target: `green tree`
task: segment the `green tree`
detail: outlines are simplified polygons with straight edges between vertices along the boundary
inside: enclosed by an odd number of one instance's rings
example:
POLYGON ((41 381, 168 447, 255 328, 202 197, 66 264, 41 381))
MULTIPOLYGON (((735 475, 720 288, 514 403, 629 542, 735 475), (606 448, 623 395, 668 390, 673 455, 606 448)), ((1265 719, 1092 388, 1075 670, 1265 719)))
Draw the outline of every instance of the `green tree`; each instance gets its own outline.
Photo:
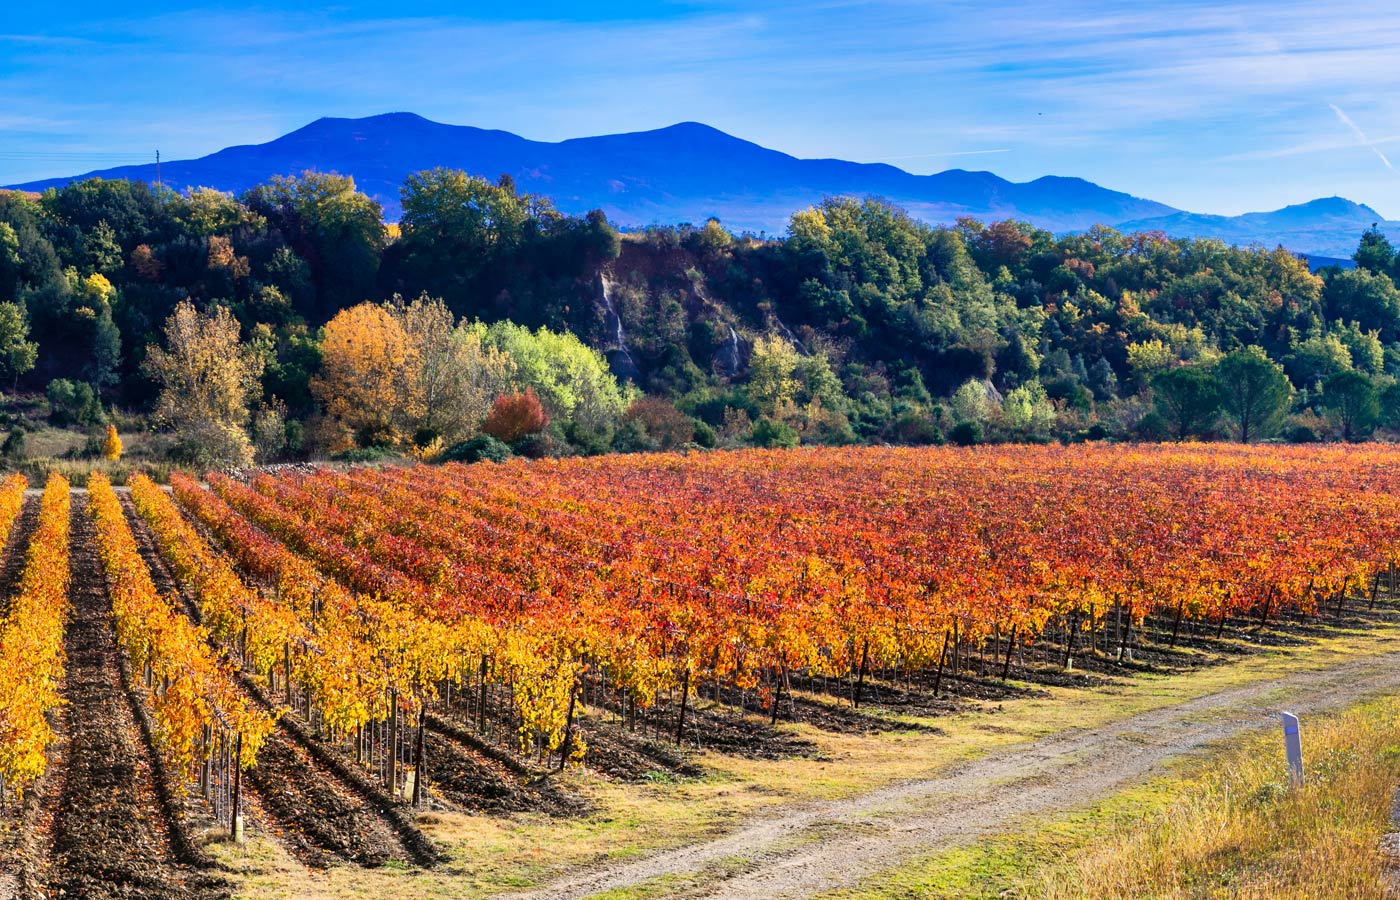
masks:
POLYGON ((609 447, 617 423, 634 398, 633 391, 618 382, 601 353, 585 344, 575 334, 542 328, 534 330, 506 321, 487 327, 479 325, 473 327, 484 335, 483 343, 504 353, 511 361, 511 389, 518 392, 530 387, 534 390, 552 422, 558 422, 571 440, 587 451, 600 451, 609 447))
POLYGON ((1284 359, 1288 373, 1296 385, 1309 387, 1328 378, 1332 375, 1352 368, 1351 352, 1336 334, 1314 335, 1296 344, 1292 352, 1284 359))
POLYGON ((1389 272, 1396 260, 1396 252, 1387 236, 1374 226, 1364 233, 1357 250, 1352 258, 1359 268, 1376 274, 1389 272))
POLYGON ((1380 411, 1375 386, 1370 378, 1352 369, 1334 374, 1324 383, 1321 405, 1328 417, 1343 439, 1348 442, 1363 439, 1368 436, 1376 426, 1380 411))
POLYGON ((1157 374, 1152 381, 1153 399, 1156 410, 1166 423, 1175 439, 1181 442, 1194 434, 1200 434, 1212 424, 1220 408, 1220 397, 1216 381, 1208 371, 1198 366, 1180 366, 1157 374))
POLYGON ((1378 410, 1378 425, 1393 430, 1400 429, 1400 382, 1390 381, 1377 392, 1378 410))
POLYGON ((1400 292, 1388 275, 1370 271, 1364 267, 1336 273, 1328 278, 1323 293, 1323 305, 1328 321, 1354 322, 1362 331, 1378 331, 1383 340, 1392 341, 1400 337, 1400 292))
POLYGON ((17 386, 19 377, 33 369, 37 361, 38 345, 28 340, 29 328, 25 311, 18 304, 10 302, 0 302, 0 363, 11 378, 13 386, 17 386))
POLYGON ((1265 352, 1256 345, 1227 354, 1216 365, 1214 373, 1222 409, 1237 428, 1241 442, 1247 443, 1254 439, 1268 437, 1277 432, 1292 402, 1293 389, 1281 366, 1269 359, 1265 352))
POLYGON ((1039 380, 1032 380, 1008 392, 1003 402, 1002 409, 1004 421, 1014 432, 1024 436, 1036 436, 1046 434, 1056 421, 1056 411, 1049 399, 1045 389, 1039 380))
POLYGON ((251 212, 274 224, 309 268, 316 295, 311 307, 298 310, 317 323, 327 321, 336 311, 373 296, 386 236, 381 205, 357 190, 353 177, 307 172, 298 177, 274 177, 269 183, 257 186, 244 195, 243 202, 251 212))
POLYGON ((1139 390, 1144 390, 1152 384, 1154 378, 1160 373, 1169 369, 1178 359, 1177 353, 1164 341, 1155 339, 1130 344, 1125 348, 1127 365, 1132 373, 1139 390))

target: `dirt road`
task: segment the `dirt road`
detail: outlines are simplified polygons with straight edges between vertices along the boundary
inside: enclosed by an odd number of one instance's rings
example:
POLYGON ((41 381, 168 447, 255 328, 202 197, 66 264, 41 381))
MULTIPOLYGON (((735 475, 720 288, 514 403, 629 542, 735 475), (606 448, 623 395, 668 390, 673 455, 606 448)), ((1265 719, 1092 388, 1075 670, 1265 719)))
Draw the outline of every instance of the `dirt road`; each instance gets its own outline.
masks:
POLYGON ((761 900, 808 897, 824 890, 847 886, 916 856, 964 844, 1011 826, 1018 817, 1068 810, 1145 779, 1166 760, 1250 729, 1275 724, 1280 707, 1302 714, 1344 705, 1381 691, 1400 689, 1400 651, 1356 660, 1326 671, 1307 672, 1216 693, 1093 729, 1069 729, 1054 736, 966 763, 927 779, 905 782, 847 800, 785 808, 721 838, 566 877, 511 900, 572 900, 666 876, 680 876, 691 882, 685 896, 761 900))

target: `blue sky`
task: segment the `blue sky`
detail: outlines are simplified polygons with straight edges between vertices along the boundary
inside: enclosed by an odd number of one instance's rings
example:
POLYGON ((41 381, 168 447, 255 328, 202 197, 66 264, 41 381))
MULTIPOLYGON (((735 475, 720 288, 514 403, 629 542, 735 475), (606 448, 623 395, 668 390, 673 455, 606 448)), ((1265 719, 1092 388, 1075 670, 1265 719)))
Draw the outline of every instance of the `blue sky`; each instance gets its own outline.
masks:
POLYGON ((167 159, 202 155, 231 144, 263 142, 323 115, 356 116, 406 109, 443 122, 501 128, 540 140, 644 129, 694 119, 793 155, 890 162, 908 170, 986 169, 1019 181, 1046 174, 1073 175, 1195 211, 1235 214, 1339 193, 1400 219, 1400 105, 1400 10, 1300 0, 1220 2, 958 2, 803 0, 577 3, 452 3, 445 0, 193 6, 137 0, 3 4, 0 14, 0 184, 149 159, 157 147, 167 159))

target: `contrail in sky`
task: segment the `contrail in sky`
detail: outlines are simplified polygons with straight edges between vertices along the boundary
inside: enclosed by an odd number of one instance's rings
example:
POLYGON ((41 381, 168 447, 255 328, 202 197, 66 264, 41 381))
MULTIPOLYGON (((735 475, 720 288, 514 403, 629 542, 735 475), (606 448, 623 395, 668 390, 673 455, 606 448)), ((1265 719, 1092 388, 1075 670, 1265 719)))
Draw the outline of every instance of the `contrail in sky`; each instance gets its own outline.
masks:
POLYGON ((1359 142, 1373 151, 1386 167, 1396 174, 1400 174, 1400 170, 1397 170, 1381 149, 1367 137, 1363 131, 1344 111, 1334 104, 1328 104, 1340 120, 1352 131, 1359 142))

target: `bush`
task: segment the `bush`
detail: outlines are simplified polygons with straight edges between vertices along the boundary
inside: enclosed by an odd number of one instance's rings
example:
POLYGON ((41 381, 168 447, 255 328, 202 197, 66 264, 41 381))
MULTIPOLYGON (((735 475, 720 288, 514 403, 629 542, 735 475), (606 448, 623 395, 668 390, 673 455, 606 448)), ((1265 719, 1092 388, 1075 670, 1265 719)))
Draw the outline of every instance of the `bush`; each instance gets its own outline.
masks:
POLYGON ((108 423, 101 449, 102 458, 110 462, 114 462, 121 458, 123 450, 123 444, 114 425, 108 423))
POLYGON ((1153 410, 1144 415, 1138 422, 1135 431, 1137 437, 1142 440, 1150 442, 1163 441, 1169 437, 1169 427, 1167 422, 1157 411, 1153 410))
POLYGON ((472 463, 487 461, 499 463, 507 460, 513 455, 510 447, 490 434, 480 434, 472 438, 454 445, 446 450, 441 457, 441 461, 472 463))
POLYGON ((930 417, 911 411, 901 414, 895 421, 893 427, 893 438, 900 443, 907 445, 940 445, 944 443, 944 437, 937 425, 930 417))
POLYGON ((1320 441, 1321 437, 1310 425, 1299 423, 1291 426, 1285 430, 1283 437, 1288 443, 1299 444, 1315 443, 1320 441))
MULTIPOLYGON (((574 448, 568 443, 560 440, 549 430, 526 436, 511 447, 516 455, 534 459, 540 459, 550 457, 558 457, 574 455, 574 448)), ((608 452, 604 449, 595 451, 599 453, 608 452)))
POLYGON ((25 432, 19 428, 12 428, 8 433, 3 443, 0 447, 0 454, 9 459, 17 459, 23 456, 25 451, 26 437, 25 432))
POLYGON ((695 432, 694 443, 700 447, 709 449, 715 447, 717 443, 717 436, 715 430, 706 422, 697 420, 695 426, 695 432))
POLYGON ((498 396, 482 427, 483 432, 506 444, 513 444, 528 435, 538 433, 548 426, 550 419, 532 388, 527 388, 523 393, 498 396))
POLYGON ((333 455, 332 459, 336 461, 358 464, 373 463, 401 459, 403 458, 402 454, 392 448, 383 446, 368 446, 370 447, 355 448, 333 455))
MULTIPOLYGON (((172 460, 200 469, 207 469, 249 466, 253 461, 253 448, 246 432, 236 426, 209 421, 189 426, 177 433, 171 456, 172 460)), ((96 441, 91 454, 96 456, 101 450, 100 441, 96 441)))
POLYGON ((750 433, 750 439, 754 446, 766 448, 793 448, 799 445, 799 435, 793 427, 783 422, 778 422, 765 417, 754 423, 750 433))
POLYGON ((1083 439, 1087 441, 1102 441, 1107 440, 1111 437, 1111 433, 1107 426, 1100 422, 1096 422, 1083 433, 1083 439))
POLYGON ((46 395, 50 405, 50 420, 56 425, 62 426, 77 425, 96 425, 104 418, 100 401, 90 384, 80 381, 72 381, 65 379, 56 379, 50 382, 46 390, 46 395))
POLYGON ((979 422, 971 421, 964 421, 956 424, 949 432, 948 437, 953 443, 959 446, 972 446, 982 443, 984 439, 984 434, 982 426, 979 422))

